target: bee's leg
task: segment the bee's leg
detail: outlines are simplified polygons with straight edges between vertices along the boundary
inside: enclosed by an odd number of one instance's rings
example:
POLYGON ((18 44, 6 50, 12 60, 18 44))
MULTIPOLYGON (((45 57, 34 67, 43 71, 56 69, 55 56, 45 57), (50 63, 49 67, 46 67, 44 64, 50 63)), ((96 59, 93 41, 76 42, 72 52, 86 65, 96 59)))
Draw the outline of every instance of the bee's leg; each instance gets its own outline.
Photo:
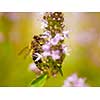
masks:
POLYGON ((19 55, 21 55, 27 48, 28 50, 28 46, 24 47, 18 54, 19 55))
POLYGON ((27 53, 24 55, 24 59, 26 59, 26 57, 30 54, 31 50, 30 48, 27 53))

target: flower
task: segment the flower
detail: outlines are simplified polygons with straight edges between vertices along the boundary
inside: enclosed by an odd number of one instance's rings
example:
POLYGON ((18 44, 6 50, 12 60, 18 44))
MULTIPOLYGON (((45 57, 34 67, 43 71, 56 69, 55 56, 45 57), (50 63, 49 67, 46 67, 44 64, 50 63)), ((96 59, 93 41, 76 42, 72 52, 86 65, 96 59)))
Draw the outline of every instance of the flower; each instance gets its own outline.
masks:
POLYGON ((60 34, 56 34, 56 36, 55 37, 50 40, 52 41, 50 41, 52 45, 57 45, 59 41, 59 40, 63 40, 64 39, 60 34))
POLYGON ((14 21, 18 21, 20 18, 20 17, 17 13, 13 12, 9 13, 7 14, 9 15, 7 15, 10 20, 14 21))
POLYGON ((29 69, 33 71, 34 70, 37 68, 35 63, 31 63, 29 66, 29 69))
POLYGON ((43 19, 41 25, 42 23, 41 28, 42 29, 43 29, 48 26, 48 22, 44 20, 43 19))
POLYGON ((68 35, 69 31, 64 31, 61 33, 63 33, 65 38, 69 38, 69 33, 68 35))
POLYGON ((46 31, 42 34, 45 35, 41 37, 43 38, 51 38, 51 36, 50 31, 46 31))
POLYGON ((92 31, 93 30, 88 30, 90 31, 81 32, 83 33, 78 33, 77 35, 73 35, 73 37, 74 41, 75 41, 81 45, 87 45, 85 44, 89 45, 94 42, 97 36, 97 33, 92 31))
POLYGON ((49 42, 45 44, 42 46, 42 48, 44 51, 48 51, 50 48, 50 43, 49 42))
POLYGON ((63 53, 67 54, 65 55, 70 55, 71 48, 70 50, 66 44, 62 44, 62 49, 63 53))
POLYGON ((55 37, 56 38, 59 40, 64 40, 64 38, 61 34, 57 33, 55 37))
POLYGON ((38 13, 42 16, 46 13, 44 12, 43 12, 38 13))
POLYGON ((58 39, 57 38, 53 38, 52 40, 51 38, 51 44, 53 45, 57 45, 58 43, 58 39))
POLYGON ((50 51, 45 51, 42 53, 43 57, 46 57, 51 55, 50 51))
POLYGON ((57 38, 52 38, 50 42, 51 42, 52 45, 57 45, 59 41, 58 40, 57 38))
POLYGON ((29 66, 29 70, 30 70, 36 73, 37 74, 41 73, 41 72, 38 67, 37 67, 35 63, 31 63, 29 66))
POLYGON ((54 50, 56 51, 52 50, 52 54, 51 55, 53 60, 61 59, 60 58, 60 54, 59 56, 60 52, 59 50, 54 50))
POLYGON ((87 85, 85 83, 85 78, 78 78, 77 74, 75 73, 73 74, 67 78, 64 82, 64 85, 62 86, 67 87, 86 87, 87 85))
POLYGON ((48 31, 46 31, 42 34, 49 36, 50 34, 50 32, 48 31))

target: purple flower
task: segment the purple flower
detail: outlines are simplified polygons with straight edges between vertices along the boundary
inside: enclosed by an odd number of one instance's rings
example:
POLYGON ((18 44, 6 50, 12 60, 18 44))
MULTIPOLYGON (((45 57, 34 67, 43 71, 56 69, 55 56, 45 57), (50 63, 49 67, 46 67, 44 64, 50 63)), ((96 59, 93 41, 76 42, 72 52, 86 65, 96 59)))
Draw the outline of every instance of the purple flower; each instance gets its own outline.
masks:
POLYGON ((37 68, 35 63, 31 63, 29 66, 29 69, 33 71, 34 70, 37 68))
POLYGON ((43 57, 46 57, 51 55, 50 51, 45 51, 42 53, 43 57))
POLYGON ((77 87, 83 87, 81 86, 85 87, 87 86, 85 83, 85 79, 79 78, 77 83, 76 84, 77 87))
POLYGON ((44 51, 48 51, 50 48, 50 43, 48 42, 42 46, 42 48, 44 51))
POLYGON ((52 45, 57 45, 59 41, 58 40, 57 38, 52 38, 54 39, 50 39, 52 40, 50 41, 52 45))
POLYGON ((8 17, 10 20, 15 21, 19 20, 20 16, 15 12, 10 12, 12 13, 8 13, 8 17))
POLYGON ((45 35, 41 37, 45 38, 51 38, 51 35, 49 31, 46 31, 42 34, 45 35))
POLYGON ((41 28, 42 29, 43 29, 48 26, 48 22, 44 20, 43 19, 41 25, 42 23, 41 28))
POLYGON ((60 52, 61 51, 57 50, 53 51, 55 50, 53 50, 51 55, 53 60, 55 60, 60 59, 60 54, 59 56, 60 52))
POLYGON ((36 73, 37 74, 41 73, 41 72, 38 67, 37 67, 35 63, 31 63, 29 66, 29 70, 30 70, 36 73))
POLYGON ((59 40, 64 40, 64 37, 61 36, 61 34, 57 33, 55 37, 56 38, 59 40))
POLYGON ((65 55, 70 55, 69 51, 70 53, 70 50, 66 44, 62 44, 62 47, 63 53, 67 54, 65 55))
POLYGON ((77 74, 75 74, 77 73, 73 74, 67 78, 64 82, 64 85, 62 86, 67 87, 86 87, 87 85, 85 83, 85 78, 78 78, 77 74))
POLYGON ((68 35, 69 31, 64 31, 61 33, 63 33, 65 38, 69 38, 69 33, 68 35))
POLYGON ((44 12, 43 12, 38 13, 42 16, 46 13, 44 12))
POLYGON ((56 36, 55 37, 51 39, 51 44, 53 45, 57 45, 59 41, 59 40, 63 40, 64 39, 60 34, 56 34, 56 36))
POLYGON ((82 45, 86 45, 87 44, 88 45, 94 42, 97 36, 97 33, 95 33, 91 31, 85 31, 87 32, 78 33, 77 35, 73 35, 73 37, 74 41, 75 41, 80 44, 82 45))
POLYGON ((49 36, 50 34, 50 32, 48 31, 46 31, 42 34, 49 36))

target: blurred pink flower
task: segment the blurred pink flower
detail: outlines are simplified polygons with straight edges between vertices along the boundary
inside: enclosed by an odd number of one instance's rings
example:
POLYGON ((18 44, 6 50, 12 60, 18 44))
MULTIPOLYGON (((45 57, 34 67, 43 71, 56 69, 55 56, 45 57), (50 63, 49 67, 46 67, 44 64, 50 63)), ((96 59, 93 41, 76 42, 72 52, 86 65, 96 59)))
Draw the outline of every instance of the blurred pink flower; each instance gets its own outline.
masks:
POLYGON ((29 70, 30 70, 36 73, 36 74, 40 74, 41 73, 41 69, 40 71, 39 69, 36 65, 35 63, 31 63, 29 66, 29 70))
POLYGON ((96 31, 90 30, 85 32, 84 32, 73 35, 73 37, 74 41, 78 42, 80 44, 84 45, 93 43, 97 36, 98 35, 94 32, 96 31))
POLYGON ((64 85, 62 86, 67 87, 86 87, 87 85, 85 83, 85 78, 78 78, 77 74, 75 73, 73 74, 67 78, 64 82, 64 85))
POLYGON ((19 14, 15 12, 10 12, 12 13, 8 13, 8 18, 13 21, 15 21, 19 20, 20 16, 21 15, 17 15, 19 14))

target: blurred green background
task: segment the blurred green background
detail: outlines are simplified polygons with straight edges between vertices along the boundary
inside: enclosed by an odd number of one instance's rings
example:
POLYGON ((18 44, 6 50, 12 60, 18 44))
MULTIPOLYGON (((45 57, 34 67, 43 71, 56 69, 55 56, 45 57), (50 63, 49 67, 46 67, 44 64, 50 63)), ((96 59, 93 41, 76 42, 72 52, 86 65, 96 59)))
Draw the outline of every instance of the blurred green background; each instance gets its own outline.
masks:
MULTIPOLYGON (((46 82, 45 86, 62 86, 66 77, 67 77, 74 73, 77 73, 79 77, 85 77, 86 79, 86 83, 90 86, 100 86, 100 13, 75 13, 70 12, 70 13, 65 12, 64 15, 65 20, 66 30, 70 30, 70 39, 68 40, 70 45, 71 50, 71 54, 65 58, 65 59, 63 63, 63 71, 64 75, 62 78, 59 74, 56 78, 51 78, 46 82)), ((43 32, 41 28, 41 13, 23 13, 7 12, 3 13, 4 12, 0 13, 0 86, 28 86, 31 81, 35 76, 33 72, 29 71, 29 66, 32 62, 32 60, 30 56, 26 59, 23 58, 23 54, 19 56, 18 54, 21 49, 22 49, 29 44, 34 34, 39 34, 43 32)))

